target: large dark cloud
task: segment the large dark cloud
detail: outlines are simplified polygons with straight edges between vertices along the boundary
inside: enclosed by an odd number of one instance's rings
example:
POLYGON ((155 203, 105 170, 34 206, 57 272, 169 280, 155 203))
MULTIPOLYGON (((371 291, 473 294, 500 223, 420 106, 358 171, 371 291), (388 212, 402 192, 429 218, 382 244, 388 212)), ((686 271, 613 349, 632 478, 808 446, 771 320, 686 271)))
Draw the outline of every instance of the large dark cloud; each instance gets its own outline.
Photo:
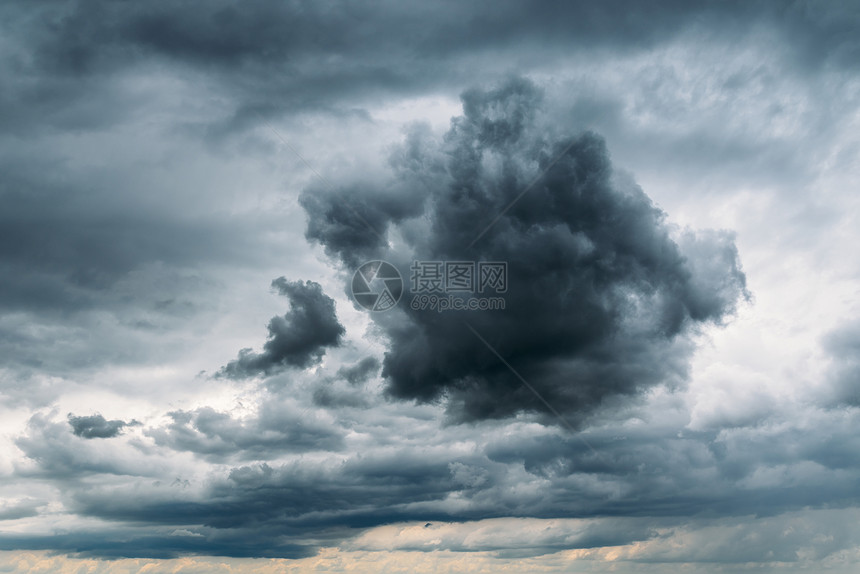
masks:
MULTIPOLYGON (((574 46, 595 45, 640 48, 666 39, 704 15, 711 17, 711 24, 743 23, 751 17, 769 18, 802 38, 799 48, 823 59, 829 57, 847 60, 857 42, 843 33, 856 24, 858 12, 853 6, 826 6, 812 11, 805 2, 792 2, 776 7, 764 2, 701 2, 693 4, 679 0, 645 4, 631 0, 614 0, 596 4, 584 0, 562 3, 545 0, 526 5, 512 0, 468 4, 446 3, 441 7, 393 0, 360 7, 342 1, 322 3, 255 1, 239 4, 230 0, 221 0, 201 6, 188 2, 126 6, 104 1, 48 2, 23 17, 20 3, 9 3, 6 10, 9 22, 29 30, 38 49, 35 63, 56 72, 77 73, 98 71, 122 58, 132 58, 148 52, 199 65, 237 67, 250 63, 296 64, 300 56, 313 55, 322 60, 333 53, 349 57, 365 57, 372 54, 385 55, 388 47, 398 44, 403 57, 437 56, 472 49, 500 48, 511 43, 562 41, 574 46), (380 30, 389 34, 389 38, 379 38, 380 30)), ((394 54, 382 63, 389 67, 394 54)))
POLYGON ((745 279, 731 234, 722 231, 684 232, 674 241, 665 215, 628 176, 615 172, 602 138, 592 133, 556 138, 536 121, 542 93, 533 83, 514 78, 495 90, 468 89, 462 96, 464 115, 454 119, 439 151, 415 134, 393 158, 397 181, 388 190, 400 189, 401 199, 356 185, 332 191, 311 188, 301 200, 309 215, 308 237, 319 241, 350 266, 362 258, 381 258, 401 263, 403 276, 411 273, 404 257, 362 226, 357 210, 375 214, 377 229, 384 231, 399 224, 413 259, 421 261, 506 261, 509 279, 504 310, 442 313, 412 309, 407 300, 396 313, 372 316, 391 339, 383 370, 391 396, 429 401, 445 396, 452 416, 464 420, 505 416, 524 410, 547 412, 545 406, 495 354, 500 355, 555 408, 576 418, 615 396, 636 394, 658 383, 675 384, 684 378, 692 334, 703 324, 722 324, 733 312, 738 299, 746 295, 745 279), (419 210, 413 218, 389 206, 407 203, 419 210), (343 208, 344 199, 357 206, 352 212, 343 208), (545 170, 533 187, 522 193, 545 170))
POLYGON ((257 114, 274 114, 302 109, 349 108, 393 95, 410 95, 441 87, 448 90, 479 75, 488 78, 510 68, 508 58, 527 66, 563 63, 567 50, 588 50, 623 54, 668 42, 684 31, 699 25, 702 36, 725 34, 740 36, 760 27, 772 28, 787 39, 796 61, 808 70, 826 65, 855 66, 858 43, 851 31, 859 18, 856 7, 831 5, 812 8, 802 1, 776 5, 768 2, 681 2, 642 3, 630 0, 525 3, 514 1, 429 4, 391 1, 358 6, 345 2, 293 2, 219 0, 202 6, 186 2, 134 4, 91 1, 4 4, 2 13, 7 33, 22 49, 9 49, 3 57, 16 82, 8 82, 0 112, 0 125, 23 134, 36 125, 89 130, 122 118, 122 109, 109 104, 122 93, 110 79, 115 75, 156 62, 202 72, 223 82, 223 90, 235 100, 221 123, 230 129, 260 120, 257 114))
POLYGON ((233 379, 269 374, 288 367, 305 368, 319 361, 327 347, 338 346, 345 331, 337 319, 334 300, 324 294, 320 285, 312 281, 287 281, 283 276, 272 281, 272 286, 290 300, 290 310, 283 316, 272 317, 268 326, 269 335, 261 353, 254 353, 250 348, 240 351, 239 358, 223 367, 219 374, 233 379))

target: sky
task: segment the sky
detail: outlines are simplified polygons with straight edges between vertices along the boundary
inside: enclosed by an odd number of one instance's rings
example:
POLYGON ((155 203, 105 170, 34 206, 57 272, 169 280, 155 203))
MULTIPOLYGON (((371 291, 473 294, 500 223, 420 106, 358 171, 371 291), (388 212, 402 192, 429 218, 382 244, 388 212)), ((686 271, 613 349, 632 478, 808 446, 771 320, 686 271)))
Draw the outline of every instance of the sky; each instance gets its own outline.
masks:
POLYGON ((447 572, 815 572, 854 573, 860 566, 860 90, 860 5, 856 2, 546 2, 285 1, 133 2, 11 0, 0 12, 0 572, 102 573, 447 572))

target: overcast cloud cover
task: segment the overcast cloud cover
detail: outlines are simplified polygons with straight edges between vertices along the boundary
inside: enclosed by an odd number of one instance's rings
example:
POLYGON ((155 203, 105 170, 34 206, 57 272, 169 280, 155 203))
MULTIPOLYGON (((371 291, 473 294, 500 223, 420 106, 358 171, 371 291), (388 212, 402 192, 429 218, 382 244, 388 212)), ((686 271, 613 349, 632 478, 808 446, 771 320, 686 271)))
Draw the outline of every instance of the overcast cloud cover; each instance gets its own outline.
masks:
POLYGON ((0 570, 15 572, 461 572, 856 572, 860 565, 860 195, 860 5, 856 2, 225 2, 87 2, 4 2, 0 13, 0 570), (411 307, 410 266, 413 261, 507 262, 505 309, 439 312, 411 307), (374 259, 397 266, 407 288, 395 309, 370 314, 349 292, 356 268, 374 259))

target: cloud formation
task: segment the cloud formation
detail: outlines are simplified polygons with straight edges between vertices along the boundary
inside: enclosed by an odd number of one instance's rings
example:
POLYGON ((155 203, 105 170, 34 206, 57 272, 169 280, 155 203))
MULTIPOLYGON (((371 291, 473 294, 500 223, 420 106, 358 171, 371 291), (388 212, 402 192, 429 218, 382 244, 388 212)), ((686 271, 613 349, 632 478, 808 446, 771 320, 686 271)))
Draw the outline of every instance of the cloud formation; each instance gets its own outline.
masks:
POLYGON ((738 300, 749 295, 732 234, 720 231, 685 231, 675 240, 665 215, 630 178, 613 168, 604 140, 592 132, 558 138, 538 120, 542 91, 529 80, 514 78, 494 89, 468 89, 462 96, 464 115, 453 119, 443 142, 428 141, 426 132, 415 131, 393 156, 394 180, 383 192, 361 184, 350 184, 332 191, 313 187, 300 200, 309 215, 308 234, 349 267, 362 259, 377 258, 399 263, 404 277, 410 273, 404 254, 365 228, 363 218, 383 233, 397 227, 407 245, 408 255, 419 261, 506 261, 509 277, 504 310, 476 313, 460 312, 436 313, 412 309, 407 300, 393 316, 372 315, 390 341, 382 366, 391 397, 429 401, 445 397, 452 418, 465 421, 509 416, 522 411, 548 412, 546 407, 494 353, 501 355, 551 405, 576 421, 613 397, 633 396, 659 383, 677 384, 685 379, 691 337, 702 324, 722 324, 735 310, 738 300))
POLYGON ((352 385, 358 385, 364 382, 379 370, 380 364, 378 360, 373 355, 362 359, 354 364, 338 368, 337 375, 345 380, 352 385))
POLYGON ((141 424, 136 421, 126 422, 122 420, 106 420, 102 415, 98 414, 86 416, 74 416, 71 412, 68 416, 68 420, 74 435, 87 439, 102 438, 110 438, 115 437, 121 434, 123 428, 127 426, 141 424))
POLYGON ((830 356, 832 361, 829 377, 828 394, 827 401, 832 405, 846 405, 856 407, 860 406, 860 321, 849 321, 828 333, 824 340, 824 347, 830 356))
POLYGON ((255 353, 250 348, 242 349, 237 359, 229 363, 219 371, 219 375, 234 379, 271 374, 288 367, 305 368, 319 361, 327 348, 339 346, 346 329, 337 320, 334 300, 323 293, 321 286, 313 281, 289 281, 282 277, 272 281, 272 287, 290 300, 290 310, 283 316, 272 317, 268 325, 269 335, 261 353, 255 353))
POLYGON ((0 496, 0 571, 177 571, 650 571, 857 571, 860 426, 857 244, 860 16, 856 3, 678 1, 463 2, 213 0, 204 4, 9 0, 0 7, 0 496), (339 289, 356 265, 377 257, 397 263, 408 285, 412 260, 504 260, 510 264, 506 309, 477 313, 413 311, 408 294, 392 312, 358 316, 339 289), (274 312, 256 291, 280 274, 319 282, 274 282, 291 306, 268 323, 268 340, 251 343, 274 312), (504 360, 578 430, 554 425, 554 418, 504 360), (757 305, 741 305, 748 280, 757 305))
POLYGON ((288 403, 270 400, 261 405, 258 415, 242 420, 209 407, 204 407, 191 411, 175 411, 167 414, 173 421, 165 427, 148 431, 158 444, 177 451, 189 451, 213 460, 223 460, 234 456, 241 459, 264 460, 278 457, 286 453, 320 450, 331 451, 341 450, 343 444, 342 431, 323 419, 316 418, 288 403))

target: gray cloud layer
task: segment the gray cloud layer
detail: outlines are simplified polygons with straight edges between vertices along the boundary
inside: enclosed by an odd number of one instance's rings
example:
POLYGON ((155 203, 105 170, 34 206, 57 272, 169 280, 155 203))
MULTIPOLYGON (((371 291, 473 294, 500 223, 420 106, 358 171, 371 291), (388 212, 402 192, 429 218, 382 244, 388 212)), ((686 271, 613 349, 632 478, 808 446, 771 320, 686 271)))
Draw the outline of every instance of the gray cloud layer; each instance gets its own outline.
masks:
MULTIPOLYGON (((93 449, 81 450, 57 426, 41 418, 31 421, 30 434, 17 444, 41 464, 41 477, 53 476, 67 483, 99 475, 99 482, 71 490, 63 503, 75 513, 119 524, 116 532, 98 532, 54 541, 63 550, 101 556, 167 556, 199 552, 217 555, 287 557, 308 555, 321 540, 342 540, 372 526, 409 521, 460 521, 507 517, 560 518, 637 517, 631 528, 618 531, 603 543, 624 544, 653 537, 656 530, 694 521, 733 516, 777 516, 787 511, 857 505, 855 484, 860 468, 852 453, 856 448, 857 412, 813 413, 808 427, 786 428, 779 423, 696 433, 679 426, 678 411, 667 407, 656 420, 635 428, 612 424, 590 430, 587 446, 579 437, 551 428, 525 425, 503 428, 446 428, 416 449, 409 438, 435 429, 421 422, 416 430, 403 429, 405 442, 392 441, 389 428, 370 418, 364 422, 341 420, 359 436, 371 434, 374 445, 370 450, 352 447, 342 454, 281 463, 253 463, 235 467, 191 490, 180 481, 105 482, 105 477, 147 477, 160 462, 154 452, 143 449, 138 454, 143 460, 121 460, 93 449), (175 540, 162 536, 165 529, 185 529, 195 540, 175 540), (830 437, 824 441, 808 431, 813 427, 830 437), (145 524, 161 531, 140 530, 145 524)), ((276 437, 276 427, 289 428, 289 416, 272 426, 276 413, 262 413, 258 423, 246 422, 241 429, 229 416, 210 412, 193 413, 197 439, 175 425, 154 431, 161 446, 194 451, 206 458, 231 452, 251 459, 294 448, 319 454, 339 446, 330 432, 276 437)), ((3 547, 50 548, 49 539, 0 536, 3 547)), ((569 548, 589 547, 594 538, 568 539, 569 548)), ((550 544, 533 552, 558 550, 550 544)))
POLYGON ((258 416, 246 421, 238 421, 228 414, 206 407, 191 412, 179 411, 168 413, 173 422, 163 429, 154 429, 148 432, 159 445, 178 451, 190 451, 214 460, 223 460, 235 455, 243 459, 264 460, 277 457, 285 453, 321 450, 336 451, 343 447, 342 432, 330 424, 314 420, 309 415, 287 405, 268 400, 260 409, 258 416))
POLYGON ((0 481, 10 502, 0 508, 2 549, 32 549, 109 558, 196 555, 300 558, 325 545, 342 547, 368 527, 411 521, 594 517, 595 524, 578 535, 549 534, 518 548, 519 532, 488 541, 442 540, 444 548, 532 553, 666 540, 665 550, 629 560, 801 564, 804 556, 840 558, 858 543, 853 521, 829 514, 811 525, 784 512, 858 507, 858 327, 848 319, 825 339, 823 406, 769 400, 758 384, 708 407, 712 416, 696 427, 682 395, 662 394, 687 382, 696 333, 729 322, 747 288, 740 260, 760 271, 764 257, 724 230, 676 230, 648 195, 609 156, 636 147, 640 164, 651 162, 701 193, 729 182, 755 197, 729 209, 763 209, 762 229, 779 240, 767 260, 788 260, 801 243, 837 243, 818 229, 845 222, 839 186, 815 174, 851 173, 857 150, 834 137, 856 117, 860 14, 856 3, 642 2, 293 2, 126 3, 85 1, 3 2, 0 11, 0 391, 11 427, 0 481), (299 236, 304 213, 308 234, 347 270, 369 258, 389 258, 408 278, 411 259, 505 260, 510 266, 505 311, 440 314, 401 307, 371 320, 389 346, 378 358, 353 348, 331 299, 315 281, 273 281, 291 309, 272 318, 260 352, 245 350, 213 379, 191 379, 198 368, 218 368, 242 345, 194 351, 188 341, 204 340, 213 315, 245 309, 216 303, 213 292, 237 294, 248 275, 306 277, 304 264, 315 257, 299 236), (413 125, 382 177, 359 163, 388 136, 377 135, 417 98, 450 100, 470 85, 446 136, 413 125), (337 186, 306 185, 305 165, 285 165, 266 120, 337 186), (583 434, 556 427, 546 409, 471 331, 466 321, 583 434), (678 545, 665 532, 712 520, 730 533, 718 544, 709 530, 678 545), (560 160, 470 248, 471 241, 564 150, 560 160), (66 414, 113 395, 117 405, 97 405, 116 419, 66 414), (298 208, 290 195, 304 187, 298 208))

